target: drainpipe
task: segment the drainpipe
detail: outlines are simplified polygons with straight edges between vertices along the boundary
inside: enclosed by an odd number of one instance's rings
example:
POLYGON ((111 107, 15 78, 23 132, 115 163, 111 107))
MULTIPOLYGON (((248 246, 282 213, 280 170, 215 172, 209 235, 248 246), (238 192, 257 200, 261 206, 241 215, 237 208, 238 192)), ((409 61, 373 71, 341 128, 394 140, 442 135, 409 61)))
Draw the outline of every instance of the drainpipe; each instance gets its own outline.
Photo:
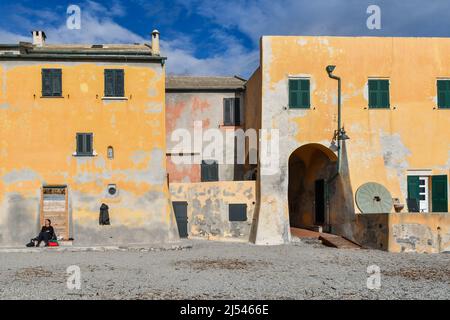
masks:
POLYGON ((341 78, 334 75, 331 73, 334 71, 335 67, 334 65, 330 65, 325 68, 330 78, 338 81, 338 110, 337 129, 336 134, 338 159, 337 160, 337 172, 329 179, 328 183, 332 182, 340 173, 341 169, 341 78))
POLYGON ((332 177, 327 180, 326 188, 327 216, 328 216, 326 220, 327 226, 327 232, 332 232, 330 222, 330 210, 329 212, 330 207, 329 203, 330 201, 329 189, 329 185, 339 176, 341 168, 341 135, 340 137, 341 129, 341 78, 336 76, 332 74, 335 68, 335 65, 330 65, 325 68, 330 78, 338 81, 338 111, 337 128, 334 139, 336 139, 337 147, 337 168, 336 172, 332 177))

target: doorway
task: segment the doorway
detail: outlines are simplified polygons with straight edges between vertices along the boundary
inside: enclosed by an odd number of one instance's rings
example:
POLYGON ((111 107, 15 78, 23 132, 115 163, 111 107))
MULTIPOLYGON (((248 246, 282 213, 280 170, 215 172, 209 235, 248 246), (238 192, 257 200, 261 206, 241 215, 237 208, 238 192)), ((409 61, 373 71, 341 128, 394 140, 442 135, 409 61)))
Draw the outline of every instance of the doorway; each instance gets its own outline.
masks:
POLYGON ((291 155, 289 159, 289 173, 288 196, 290 226, 298 228, 315 228, 318 226, 325 226, 328 224, 327 187, 327 179, 335 173, 337 157, 333 151, 326 147, 320 144, 307 144, 295 150, 291 155))
POLYGON ((40 220, 41 226, 44 225, 44 220, 47 219, 51 220, 52 225, 58 238, 62 240, 69 240, 69 225, 68 202, 68 191, 67 186, 43 186, 41 190, 41 203, 40 220))
POLYGON ((188 220, 187 209, 188 203, 186 202, 173 202, 173 207, 177 224, 179 234, 180 238, 187 238, 188 236, 188 220))

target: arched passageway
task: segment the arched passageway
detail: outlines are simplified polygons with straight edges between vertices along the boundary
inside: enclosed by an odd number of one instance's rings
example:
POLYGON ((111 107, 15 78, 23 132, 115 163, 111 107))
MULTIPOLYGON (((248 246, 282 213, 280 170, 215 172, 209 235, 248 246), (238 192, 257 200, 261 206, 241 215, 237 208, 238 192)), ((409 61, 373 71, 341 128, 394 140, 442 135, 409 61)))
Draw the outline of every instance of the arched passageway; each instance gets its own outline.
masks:
POLYGON ((289 159, 289 185, 288 190, 289 212, 290 223, 291 227, 305 228, 306 227, 323 226, 328 223, 327 202, 327 181, 336 171, 336 166, 337 156, 332 150, 320 144, 307 144, 295 150, 291 155, 289 159))

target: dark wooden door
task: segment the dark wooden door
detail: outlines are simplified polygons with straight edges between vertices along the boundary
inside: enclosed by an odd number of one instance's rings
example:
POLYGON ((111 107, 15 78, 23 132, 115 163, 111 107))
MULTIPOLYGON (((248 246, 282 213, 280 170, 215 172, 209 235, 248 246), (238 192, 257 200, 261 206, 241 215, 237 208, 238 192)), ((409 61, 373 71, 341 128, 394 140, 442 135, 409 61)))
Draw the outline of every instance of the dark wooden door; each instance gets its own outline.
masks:
POLYGON ((173 202, 173 207, 176 219, 178 229, 180 238, 187 238, 188 236, 188 224, 187 207, 188 203, 186 202, 173 202))
POLYGON ((315 223, 316 225, 320 225, 325 224, 325 210, 326 206, 325 191, 325 180, 316 180, 315 185, 315 223))

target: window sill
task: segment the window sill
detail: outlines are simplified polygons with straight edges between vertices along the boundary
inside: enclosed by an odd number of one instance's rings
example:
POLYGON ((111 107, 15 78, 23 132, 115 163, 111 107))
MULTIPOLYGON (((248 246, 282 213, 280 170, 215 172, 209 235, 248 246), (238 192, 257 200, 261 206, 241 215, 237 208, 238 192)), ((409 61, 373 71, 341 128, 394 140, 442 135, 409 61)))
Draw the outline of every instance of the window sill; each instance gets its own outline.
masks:
POLYGON ((292 107, 288 106, 283 108, 286 110, 311 110, 315 109, 315 108, 311 106, 309 107, 292 107))
POLYGON ((243 125, 242 124, 238 125, 231 125, 219 124, 219 128, 243 128, 243 125))
POLYGON ((368 106, 364 107, 364 109, 369 110, 394 110, 397 108, 395 107, 366 107, 368 106))
POLYGON ((129 99, 126 97, 103 97, 100 99, 104 100, 108 100, 121 101, 125 101, 129 99))
POLYGON ((81 154, 73 153, 72 156, 75 157, 95 157, 99 155, 94 151, 93 154, 81 154))
POLYGON ((436 106, 432 109, 437 110, 450 110, 450 106, 448 107, 440 107, 436 106))
POLYGON ((65 97, 63 96, 43 96, 39 97, 42 98, 45 99, 43 98, 58 99, 62 99, 65 97))

